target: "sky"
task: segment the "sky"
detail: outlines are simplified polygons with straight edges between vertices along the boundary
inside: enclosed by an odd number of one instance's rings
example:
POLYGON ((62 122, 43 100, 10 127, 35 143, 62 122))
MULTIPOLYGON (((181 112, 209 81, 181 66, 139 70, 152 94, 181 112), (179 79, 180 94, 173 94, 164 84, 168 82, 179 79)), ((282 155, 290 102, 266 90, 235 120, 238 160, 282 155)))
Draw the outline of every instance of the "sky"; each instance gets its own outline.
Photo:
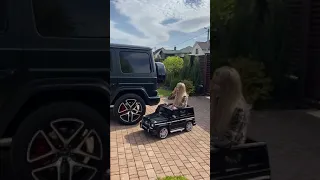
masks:
POLYGON ((110 33, 111 43, 127 44, 134 45, 146 46, 157 49, 163 47, 166 49, 172 49, 176 46, 177 50, 189 46, 193 46, 196 41, 207 41, 207 30, 204 28, 208 28, 210 24, 210 0, 110 0, 110 33))

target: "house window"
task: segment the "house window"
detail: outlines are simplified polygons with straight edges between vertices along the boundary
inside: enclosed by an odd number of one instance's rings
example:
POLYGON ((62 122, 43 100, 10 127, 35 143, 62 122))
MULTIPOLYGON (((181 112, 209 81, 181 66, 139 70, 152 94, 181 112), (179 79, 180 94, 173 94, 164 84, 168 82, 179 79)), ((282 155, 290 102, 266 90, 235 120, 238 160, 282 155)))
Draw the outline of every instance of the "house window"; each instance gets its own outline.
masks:
POLYGON ((150 73, 151 71, 151 67, 150 58, 149 54, 145 53, 130 52, 126 52, 122 51, 124 52, 120 52, 120 59, 121 69, 123 73, 150 73))
POLYGON ((36 25, 38 31, 42 36, 51 37, 108 37, 109 23, 105 22, 108 17, 108 1, 102 0, 89 1, 87 0, 33 0, 33 6, 34 14, 36 25))
POLYGON ((198 54, 198 50, 197 48, 195 53, 198 54))
POLYGON ((6 14, 7 10, 6 12, 6 0, 0 0, 0 33, 5 31, 6 27, 6 23, 7 19, 6 14))

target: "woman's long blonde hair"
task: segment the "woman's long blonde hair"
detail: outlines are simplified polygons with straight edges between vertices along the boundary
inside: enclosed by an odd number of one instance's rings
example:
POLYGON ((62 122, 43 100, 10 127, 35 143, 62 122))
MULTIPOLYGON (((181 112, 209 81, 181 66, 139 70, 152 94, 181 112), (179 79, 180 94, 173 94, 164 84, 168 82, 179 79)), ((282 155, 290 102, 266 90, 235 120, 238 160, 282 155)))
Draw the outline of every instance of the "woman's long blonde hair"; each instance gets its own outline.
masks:
POLYGON ((183 98, 184 96, 188 96, 186 91, 186 87, 185 84, 180 82, 180 84, 179 82, 176 86, 176 88, 178 91, 174 99, 173 104, 173 105, 178 106, 180 106, 183 98))
POLYGON ((243 109, 248 117, 249 108, 243 96, 242 91, 242 85, 239 73, 233 68, 225 66, 216 70, 213 77, 211 81, 210 88, 211 93, 210 96, 210 108, 211 106, 210 115, 210 120, 211 118, 210 127, 211 133, 218 134, 222 133, 228 130, 231 119, 234 112, 235 108, 239 108, 243 109), (219 98, 214 89, 214 84, 218 84, 220 87, 219 98))

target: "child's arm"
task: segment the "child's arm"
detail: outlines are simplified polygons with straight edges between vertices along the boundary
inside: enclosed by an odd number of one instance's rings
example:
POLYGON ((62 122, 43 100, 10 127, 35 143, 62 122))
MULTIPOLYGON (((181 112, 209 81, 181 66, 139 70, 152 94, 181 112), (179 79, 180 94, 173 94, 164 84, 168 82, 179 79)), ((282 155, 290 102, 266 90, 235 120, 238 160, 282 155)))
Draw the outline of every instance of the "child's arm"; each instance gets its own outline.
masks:
POLYGON ((173 100, 175 96, 173 93, 171 93, 168 98, 169 100, 173 100))
POLYGON ((181 104, 182 107, 186 107, 187 105, 187 100, 188 100, 187 96, 183 96, 181 103, 181 104))
POLYGON ((176 92, 176 87, 171 93, 168 98, 169 100, 173 100, 175 98, 176 92))

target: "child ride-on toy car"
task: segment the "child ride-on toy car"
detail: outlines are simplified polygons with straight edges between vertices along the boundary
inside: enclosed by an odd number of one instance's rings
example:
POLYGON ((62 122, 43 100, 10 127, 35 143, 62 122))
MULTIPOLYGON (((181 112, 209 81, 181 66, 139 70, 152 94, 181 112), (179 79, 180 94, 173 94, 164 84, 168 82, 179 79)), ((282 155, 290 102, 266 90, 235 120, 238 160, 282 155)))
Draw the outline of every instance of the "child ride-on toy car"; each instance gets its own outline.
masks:
MULTIPOLYGON (((268 153, 267 146, 265 142, 257 142, 251 139, 247 139, 246 143, 241 145, 233 146, 220 146, 216 148, 211 149, 211 160, 210 165, 211 169, 210 178, 216 180, 246 180, 248 179, 271 180, 271 172, 269 162, 269 158, 268 153)), ((216 143, 213 139, 213 142, 215 145, 220 143, 216 143)))
POLYGON ((157 135, 159 138, 163 139, 167 137, 169 133, 177 132, 180 131, 180 132, 184 130, 188 132, 191 131, 193 126, 196 125, 194 114, 194 110, 193 107, 188 106, 184 108, 170 109, 168 106, 172 104, 162 104, 160 105, 159 105, 154 113, 144 116, 141 122, 140 123, 140 127, 149 133, 153 135, 157 135))

